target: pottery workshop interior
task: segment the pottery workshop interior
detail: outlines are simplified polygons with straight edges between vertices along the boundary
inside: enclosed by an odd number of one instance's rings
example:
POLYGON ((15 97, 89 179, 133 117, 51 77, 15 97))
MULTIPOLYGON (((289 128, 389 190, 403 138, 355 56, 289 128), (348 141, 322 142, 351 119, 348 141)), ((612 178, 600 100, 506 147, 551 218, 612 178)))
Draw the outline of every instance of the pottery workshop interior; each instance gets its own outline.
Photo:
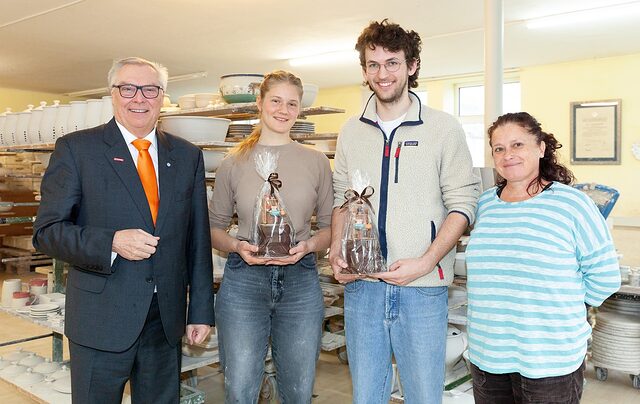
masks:
POLYGON ((628 404, 640 401, 640 0, 356 0, 352 1, 60 0, 2 0, 0 12, 0 404, 91 403, 91 389, 108 385, 77 376, 84 370, 85 350, 123 354, 142 344, 155 307, 162 340, 177 354, 175 399, 157 392, 144 396, 127 373, 113 403, 175 402, 186 403, 374 403, 440 404, 547 402, 628 404), (264 329, 256 381, 251 385, 237 352, 259 339, 250 329, 261 310, 240 311, 251 293, 248 281, 262 270, 270 292, 264 329), (536 385, 544 377, 565 382, 538 401, 500 400, 483 381, 506 374, 536 385), (317 316, 300 301, 283 329, 278 306, 306 288, 288 283, 305 271, 313 271, 304 282, 316 292, 317 316), (436 289, 442 291, 440 317, 426 317, 436 289), (306 361, 308 395, 303 400, 295 381, 306 361), (412 291, 411 312, 426 318, 398 325, 412 291), (318 340, 305 355, 306 335, 318 340), (137 239, 127 227, 146 228, 137 239), (152 143, 141 149, 135 143, 144 137, 152 143), (564 402, 568 388, 578 392, 564 402), (376 402, 368 389, 381 391, 376 402), (134 339, 115 347, 127 334, 134 339), (149 271, 128 277, 124 271, 149 271))

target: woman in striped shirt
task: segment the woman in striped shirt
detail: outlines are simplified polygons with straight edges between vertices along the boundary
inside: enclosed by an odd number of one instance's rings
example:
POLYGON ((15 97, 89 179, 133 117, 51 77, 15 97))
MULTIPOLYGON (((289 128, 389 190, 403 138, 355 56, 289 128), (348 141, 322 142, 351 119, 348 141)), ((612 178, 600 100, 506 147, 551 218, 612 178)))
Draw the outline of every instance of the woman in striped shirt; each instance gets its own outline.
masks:
POLYGON ((587 321, 585 303, 597 307, 621 286, 618 264, 612 239, 604 219, 591 199, 583 193, 567 185, 573 181, 573 173, 557 162, 556 149, 561 147, 552 134, 544 132, 537 120, 526 112, 501 115, 488 130, 495 166, 501 178, 496 187, 485 192, 479 199, 476 223, 466 252, 468 271, 468 314, 469 356, 472 363, 473 388, 476 403, 579 403, 583 384, 584 360, 591 329, 587 321))

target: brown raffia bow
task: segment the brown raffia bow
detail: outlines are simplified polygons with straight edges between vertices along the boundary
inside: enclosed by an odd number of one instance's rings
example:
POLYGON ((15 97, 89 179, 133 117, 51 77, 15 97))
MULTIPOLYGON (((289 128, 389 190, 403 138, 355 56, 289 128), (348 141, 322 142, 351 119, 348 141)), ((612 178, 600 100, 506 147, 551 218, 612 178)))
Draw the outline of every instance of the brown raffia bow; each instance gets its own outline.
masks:
POLYGON ((271 192, 270 190, 271 195, 274 195, 275 191, 281 188, 282 186, 282 181, 278 179, 278 174, 274 172, 274 173, 269 174, 267 181, 270 184, 271 188, 271 192))
POLYGON ((373 187, 367 185, 362 191, 360 195, 358 192, 352 189, 348 189, 344 195, 346 200, 339 209, 342 209, 349 204, 356 202, 361 202, 366 203, 369 207, 373 208, 368 198, 372 196, 374 192, 373 187))

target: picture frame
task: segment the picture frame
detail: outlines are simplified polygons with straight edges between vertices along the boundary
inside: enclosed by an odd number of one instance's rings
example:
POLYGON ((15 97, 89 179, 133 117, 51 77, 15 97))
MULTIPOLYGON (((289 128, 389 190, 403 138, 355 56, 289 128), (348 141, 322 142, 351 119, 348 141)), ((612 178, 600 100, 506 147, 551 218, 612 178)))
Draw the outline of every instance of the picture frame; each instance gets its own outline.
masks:
POLYGON ((570 103, 571 125, 571 163, 575 165, 602 165, 606 164, 615 165, 621 164, 621 99, 611 99, 609 100, 574 102, 570 103))

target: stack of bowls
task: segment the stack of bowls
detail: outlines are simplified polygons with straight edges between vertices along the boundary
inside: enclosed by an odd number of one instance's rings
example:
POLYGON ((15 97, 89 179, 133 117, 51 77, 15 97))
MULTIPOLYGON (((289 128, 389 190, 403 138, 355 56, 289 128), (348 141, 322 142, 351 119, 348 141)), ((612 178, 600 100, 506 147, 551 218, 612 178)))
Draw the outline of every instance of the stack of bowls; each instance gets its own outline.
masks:
POLYGON ((192 109, 196 107, 196 103, 195 96, 194 94, 185 94, 187 95, 180 96, 178 99, 178 104, 181 110, 182 109, 192 109))
POLYGON ((220 93, 198 93, 194 95, 195 99, 195 106, 198 108, 202 108, 214 106, 219 105, 224 103, 224 102, 220 93))

